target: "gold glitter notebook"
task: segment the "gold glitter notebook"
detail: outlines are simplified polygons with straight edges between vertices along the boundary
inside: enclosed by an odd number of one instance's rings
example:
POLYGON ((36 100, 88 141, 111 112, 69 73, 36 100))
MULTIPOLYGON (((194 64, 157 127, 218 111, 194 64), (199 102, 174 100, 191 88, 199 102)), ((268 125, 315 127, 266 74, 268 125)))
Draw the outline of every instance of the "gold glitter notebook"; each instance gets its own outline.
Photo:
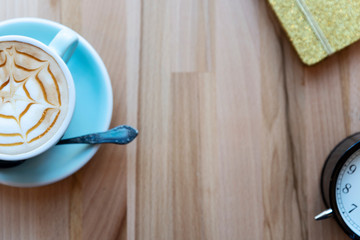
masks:
POLYGON ((360 0, 268 0, 288 35, 300 57, 305 64, 311 65, 316 63, 328 56, 358 40, 360 37, 360 0))

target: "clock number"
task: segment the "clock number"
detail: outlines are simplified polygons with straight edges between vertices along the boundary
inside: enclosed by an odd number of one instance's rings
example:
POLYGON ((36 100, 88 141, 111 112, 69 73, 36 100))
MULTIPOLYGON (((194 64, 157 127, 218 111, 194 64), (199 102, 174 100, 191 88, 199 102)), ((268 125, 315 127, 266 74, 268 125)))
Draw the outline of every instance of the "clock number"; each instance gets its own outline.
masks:
POLYGON ((346 184, 344 188, 342 190, 343 193, 345 194, 349 193, 350 187, 351 189, 351 184, 347 183, 349 184, 346 184))
POLYGON ((351 164, 348 171, 346 172, 351 175, 352 174, 356 171, 357 168, 356 165, 352 164, 352 166, 351 164))
POLYGON ((358 206, 354 204, 350 205, 354 207, 347 213, 350 213, 356 209, 357 207, 358 206))

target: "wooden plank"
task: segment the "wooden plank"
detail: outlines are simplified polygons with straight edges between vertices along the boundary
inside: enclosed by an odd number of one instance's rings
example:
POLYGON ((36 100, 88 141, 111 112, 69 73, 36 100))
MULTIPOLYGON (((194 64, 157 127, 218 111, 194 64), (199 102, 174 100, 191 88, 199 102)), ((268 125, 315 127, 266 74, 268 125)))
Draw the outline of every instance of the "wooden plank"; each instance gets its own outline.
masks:
POLYGON ((17 1, 4 0, 0 4, 1 20, 16 17, 34 16, 59 21, 81 33, 97 50, 108 68, 114 91, 114 112, 112 126, 126 123, 138 127, 140 132, 138 140, 127 147, 103 146, 91 162, 76 174, 58 183, 36 189, 23 189, 0 186, 0 211, 1 239, 212 239, 342 239, 347 238, 333 219, 317 223, 312 218, 324 208, 319 189, 320 172, 326 156, 338 141, 359 129, 359 66, 360 42, 313 67, 306 67, 300 61, 276 19, 265 1, 204 0, 144 1, 49 0, 17 1))
MULTIPOLYGON (((81 230, 83 239, 124 239, 126 236, 126 222, 126 169, 127 153, 126 146, 108 145, 102 147, 89 164, 74 177, 79 179, 81 188, 82 215, 81 230)), ((62 6, 63 19, 67 19, 74 28, 79 30, 81 35, 87 39, 94 47, 102 58, 108 70, 112 84, 114 96, 113 114, 111 127, 123 124, 127 124, 126 67, 126 14, 125 1, 99 1, 93 0, 89 1, 70 1, 62 6), (64 9, 65 5, 69 8, 64 9)))
POLYGON ((172 78, 171 97, 170 101, 172 110, 171 119, 172 122, 170 132, 172 137, 169 146, 168 170, 170 175, 167 183, 172 190, 163 197, 171 199, 171 209, 160 209, 172 213, 173 235, 173 239, 219 239, 217 225, 215 219, 218 219, 218 207, 217 209, 219 185, 218 161, 217 138, 213 135, 219 130, 213 127, 216 126, 216 92, 214 75, 210 73, 175 73, 172 78))
MULTIPOLYGON (((225 239, 335 239, 344 235, 332 222, 330 227, 324 227, 327 223, 314 223, 313 216, 323 207, 319 187, 319 176, 324 159, 334 144, 345 135, 343 124, 343 109, 345 100, 350 101, 347 96, 348 82, 339 85, 339 67, 333 65, 332 70, 326 73, 326 67, 308 68, 303 66, 297 57, 266 3, 262 1, 227 1, 181 1, 149 3, 142 2, 141 29, 139 99, 139 123, 141 134, 138 143, 136 181, 135 237, 130 239, 142 239, 146 237, 153 239, 210 239, 218 237, 225 239), (211 188, 208 205, 200 204, 203 194, 199 176, 211 172, 211 188), (199 96, 204 92, 208 94, 215 93, 209 102, 213 107, 214 115, 197 112, 196 109, 207 109, 199 96), (211 156, 209 170, 202 169, 203 155, 211 156), (211 126, 207 131, 194 130, 198 123, 206 122, 211 126), (214 152, 200 147, 203 140, 216 148, 214 152), (210 76, 212 84, 205 86, 201 84, 204 76, 210 76), (323 109, 333 108, 326 116, 323 109), (343 94, 343 102, 334 97, 343 94), (193 129, 190 133, 183 129, 193 129), (336 114, 331 120, 330 114, 336 114), (209 214, 206 218, 204 212, 209 214)), ((351 75, 343 63, 340 69, 342 75, 351 75)))
MULTIPOLYGON (((126 0, 126 62, 127 94, 126 92, 127 100, 127 123, 138 128, 138 114, 139 86, 140 64, 140 58, 141 26, 141 0, 126 0)), ((136 182, 137 162, 137 141, 127 147, 127 223, 127 240, 134 240, 136 235, 136 188, 137 180, 136 182)), ((140 131, 140 136, 143 134, 140 131)))
MULTIPOLYGON (((60 182, 45 187, 30 189, 12 188, 0 185, 0 205, 1 215, 0 220, 2 227, 0 234, 0 239, 126 239, 126 233, 126 147, 103 145, 92 161, 76 174, 60 182)), ((53 1, 41 0, 31 1, 6 1, 0 3, 1 20, 17 17, 40 17, 60 22, 76 30, 90 42, 100 54, 108 68, 114 91, 114 101, 113 126, 126 123, 127 116, 126 101, 126 68, 124 51, 126 42, 124 29, 126 24, 125 19, 125 1, 107 1, 99 3, 95 1, 53 1)))
POLYGON ((218 187, 217 170, 217 139, 213 137, 216 132, 216 87, 213 70, 214 38, 213 25, 209 24, 214 21, 214 1, 203 1, 199 2, 187 1, 163 1, 152 3, 144 1, 142 5, 141 26, 139 97, 139 115, 138 122, 140 133, 137 148, 135 239, 218 239, 218 229, 214 220, 218 218, 217 199, 216 191, 218 187))
MULTIPOLYGON (((0 239, 55 239, 60 236, 64 239, 68 239, 70 222, 69 221, 69 208, 71 179, 70 178, 55 184, 45 187, 30 189, 13 188, 4 186, 0 186, 0 208, 1 216, 0 220, 2 228, 0 235, 0 239)), ((60 20, 60 10, 59 3, 46 1, 32 1, 31 3, 27 1, 6 1, 0 3, 1 20, 18 17, 40 17, 58 21, 60 20)))

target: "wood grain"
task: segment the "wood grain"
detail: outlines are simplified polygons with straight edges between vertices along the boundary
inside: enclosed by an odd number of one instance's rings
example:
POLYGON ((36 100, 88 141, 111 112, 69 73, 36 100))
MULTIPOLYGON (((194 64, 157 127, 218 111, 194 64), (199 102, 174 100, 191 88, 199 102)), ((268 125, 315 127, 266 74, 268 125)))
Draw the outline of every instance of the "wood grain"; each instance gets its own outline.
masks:
POLYGON ((135 59, 132 54, 139 55, 139 63, 127 67, 140 74, 135 83, 139 86, 137 122, 141 133, 137 142, 136 165, 128 169, 128 238, 133 239, 342 239, 347 238, 333 220, 314 222, 313 217, 324 208, 319 189, 320 172, 326 156, 338 141, 359 129, 359 111, 357 106, 359 85, 357 81, 359 44, 354 45, 313 67, 302 65, 266 1, 224 1, 142 1, 127 5, 132 13, 137 12, 130 18, 137 27, 131 33, 138 36, 136 46, 127 57, 135 59))
POLYGON ((51 0, 17 1, 5 0, 0 2, 0 20, 28 16, 45 18, 60 22, 74 29, 87 39, 99 53, 108 69, 114 92, 114 109, 112 126, 125 123, 138 127, 140 134, 135 142, 125 147, 103 146, 91 162, 73 176, 52 185, 31 189, 25 189, 0 186, 0 239, 127 239, 131 240, 154 239, 264 239, 268 240, 347 239, 333 219, 317 223, 312 218, 324 208, 319 188, 320 172, 326 156, 336 143, 346 136, 359 130, 360 111, 358 105, 360 98, 359 68, 360 42, 311 67, 303 66, 266 1, 206 0, 163 0, 153 1, 131 0, 77 0, 51 0))
MULTIPOLYGON (((0 239, 77 239, 126 239, 126 166, 127 152, 125 147, 107 145, 102 147, 89 164, 72 176, 60 182, 43 187, 31 189, 12 188, 4 186, 0 187, 0 200, 1 224, 0 239)), ((87 39, 99 53, 107 67, 112 83, 114 94, 114 108, 112 126, 126 123, 126 70, 124 50, 126 46, 125 35, 125 1, 107 1, 99 3, 98 1, 73 1, 65 0, 59 1, 37 0, 31 2, 23 0, 15 1, 0 1, 1 20, 17 17, 40 17, 60 22, 74 29, 87 39)))

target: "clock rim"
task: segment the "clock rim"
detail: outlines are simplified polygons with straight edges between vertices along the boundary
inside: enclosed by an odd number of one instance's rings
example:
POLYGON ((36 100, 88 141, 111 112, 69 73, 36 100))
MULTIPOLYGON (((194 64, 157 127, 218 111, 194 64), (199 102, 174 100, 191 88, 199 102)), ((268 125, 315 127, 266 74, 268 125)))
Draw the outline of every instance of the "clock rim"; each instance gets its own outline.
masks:
POLYGON ((336 201, 336 182, 343 165, 344 165, 348 158, 352 156, 356 151, 360 150, 360 140, 359 140, 348 148, 340 157, 334 168, 334 169, 331 175, 329 187, 329 201, 330 207, 333 211, 333 215, 335 219, 346 234, 352 239, 356 240, 360 240, 360 236, 355 233, 354 231, 349 228, 343 219, 338 208, 336 201))
MULTIPOLYGON (((360 141, 360 132, 357 132, 345 138, 336 145, 329 154, 326 159, 322 169, 321 176, 320 186, 322 198, 324 203, 327 208, 330 208, 330 200, 326 194, 325 193, 325 187, 330 188, 330 181, 333 173, 336 168, 339 161, 343 154, 360 141), (336 155, 337 150, 343 152, 341 155, 337 156, 336 155), (327 179, 326 175, 327 171, 331 171, 331 173, 327 179), (335 161, 335 165, 331 162, 335 161), (333 166, 329 165, 333 164, 333 166)), ((330 189, 329 188, 327 193, 329 196, 330 194, 330 189)))

